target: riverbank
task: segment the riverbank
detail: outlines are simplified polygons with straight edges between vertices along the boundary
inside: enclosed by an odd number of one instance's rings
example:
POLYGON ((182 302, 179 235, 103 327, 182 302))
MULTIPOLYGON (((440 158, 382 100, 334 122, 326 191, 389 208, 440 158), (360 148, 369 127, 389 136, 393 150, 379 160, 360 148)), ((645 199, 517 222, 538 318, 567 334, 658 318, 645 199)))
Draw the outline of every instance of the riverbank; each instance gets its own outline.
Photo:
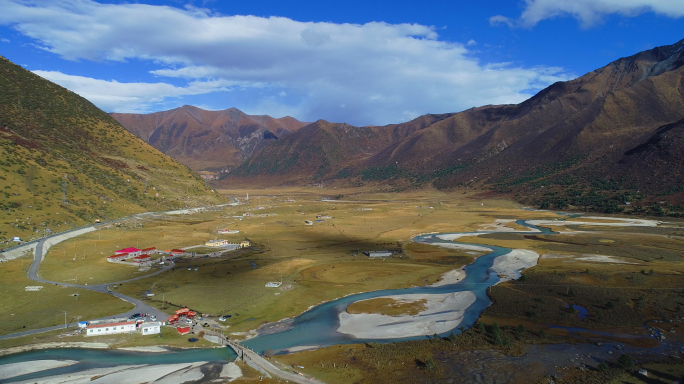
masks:
POLYGON ((367 339, 392 339, 404 337, 411 337, 444 333, 459 326, 463 318, 465 310, 475 302, 475 295, 471 292, 457 292, 445 294, 413 294, 385 296, 385 297, 399 302, 410 303, 424 300, 426 309, 415 315, 390 316, 373 313, 350 314, 344 311, 339 314, 340 325, 336 332, 347 334, 356 338, 367 339))
MULTIPOLYGON (((203 362, 153 365, 123 365, 114 367, 96 368, 75 372, 35 379, 29 379, 15 382, 22 384, 58 384, 67 382, 73 384, 106 383, 130 384, 162 382, 166 384, 180 384, 191 381, 210 380, 220 380, 220 382, 230 382, 242 376, 242 371, 238 365, 233 362, 223 363, 201 361, 203 362)), ((3 370, 5 366, 0 366, 0 378, 4 374, 13 375, 7 377, 21 377, 13 373, 17 372, 22 375, 38 372, 57 367, 60 362, 44 361, 31 362, 36 364, 33 368, 22 371, 17 371, 16 367, 10 367, 7 371, 3 370)), ((60 366, 72 365, 78 362, 66 362, 60 366)))

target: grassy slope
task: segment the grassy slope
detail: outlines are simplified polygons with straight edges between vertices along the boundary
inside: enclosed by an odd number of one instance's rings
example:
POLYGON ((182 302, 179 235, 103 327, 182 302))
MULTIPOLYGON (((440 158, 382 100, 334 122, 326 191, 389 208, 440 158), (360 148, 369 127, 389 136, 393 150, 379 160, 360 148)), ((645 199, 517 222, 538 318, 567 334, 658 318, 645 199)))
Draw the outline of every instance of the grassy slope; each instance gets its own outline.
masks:
POLYGON ((190 205, 216 203, 223 200, 219 195, 207 190, 206 185, 198 176, 176 161, 162 154, 128 132, 109 116, 81 97, 59 86, 41 78, 0 57, 0 179, 0 240, 17 236, 28 239, 47 227, 56 232, 89 222, 96 218, 111 219, 137 212, 162 210, 190 205), (63 203, 65 188, 67 203, 63 203))

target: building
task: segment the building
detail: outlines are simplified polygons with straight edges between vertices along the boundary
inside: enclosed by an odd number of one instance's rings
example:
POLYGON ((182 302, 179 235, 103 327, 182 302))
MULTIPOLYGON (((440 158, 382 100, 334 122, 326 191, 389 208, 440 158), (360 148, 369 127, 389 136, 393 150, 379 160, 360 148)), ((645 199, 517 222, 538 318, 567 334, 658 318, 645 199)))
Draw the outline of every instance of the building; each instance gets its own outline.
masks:
POLYGON ((127 322, 110 323, 91 325, 86 326, 86 336, 111 335, 111 334, 128 333, 136 331, 136 321, 125 321, 127 322))
POLYGON ((270 288, 277 288, 281 286, 282 284, 282 282, 269 282, 265 284, 265 287, 270 288))
POLYGON ((170 251, 170 255, 173 257, 174 256, 182 256, 186 254, 186 251, 181 249, 173 249, 170 251))
POLYGON ((159 334, 161 331, 161 323, 159 322, 150 322, 148 323, 144 323, 140 325, 140 331, 142 335, 159 334))
POLYGON ((107 257, 107 262, 123 261, 130 257, 128 253, 123 253, 121 254, 117 254, 110 256, 107 257))
POLYGON ((227 240, 222 240, 224 239, 218 240, 214 239, 216 240, 210 240, 206 242, 205 241, 205 246, 214 247, 219 247, 224 246, 229 244, 231 243, 227 240))
POLYGON ((182 335, 184 335, 190 333, 190 327, 188 326, 179 326, 177 329, 178 333, 182 335))
POLYGON ((385 250, 380 250, 382 251, 371 251, 363 252, 365 255, 372 258, 377 257, 391 257, 393 252, 385 250))
POLYGON ((147 255, 138 255, 133 258, 132 262, 137 264, 141 264, 150 263, 152 260, 151 256, 147 255))
POLYGON ((156 253, 157 251, 156 247, 152 247, 148 248, 141 250, 141 255, 150 255, 156 253))
POLYGON ((239 245, 240 248, 245 248, 250 246, 251 245, 250 241, 242 241, 239 245))
POLYGON ((126 254, 129 254, 129 257, 133 257, 137 256, 141 254, 141 250, 133 247, 129 247, 129 248, 122 249, 115 252, 116 255, 128 253, 126 254))
POLYGON ((222 234, 235 234, 239 233, 239 230, 223 229, 221 229, 217 231, 219 232, 217 233, 222 234))

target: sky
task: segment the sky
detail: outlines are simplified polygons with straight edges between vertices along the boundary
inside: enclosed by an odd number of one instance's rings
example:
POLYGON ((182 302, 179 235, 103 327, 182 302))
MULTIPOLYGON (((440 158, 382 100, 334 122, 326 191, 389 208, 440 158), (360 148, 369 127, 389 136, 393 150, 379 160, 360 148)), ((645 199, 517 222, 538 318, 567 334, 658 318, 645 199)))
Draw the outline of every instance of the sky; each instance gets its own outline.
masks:
POLYGON ((266 114, 276 117, 291 116, 308 123, 320 119, 362 126, 405 122, 426 113, 458 112, 476 106, 521 102, 552 83, 578 77, 622 57, 684 39, 684 0, 511 0, 333 1, 325 0, 307 1, 257 0, 249 1, 191 0, 0 0, 0 55, 49 80, 82 95, 106 112, 149 113, 173 109, 187 104, 214 111, 234 107, 250 114, 266 114))

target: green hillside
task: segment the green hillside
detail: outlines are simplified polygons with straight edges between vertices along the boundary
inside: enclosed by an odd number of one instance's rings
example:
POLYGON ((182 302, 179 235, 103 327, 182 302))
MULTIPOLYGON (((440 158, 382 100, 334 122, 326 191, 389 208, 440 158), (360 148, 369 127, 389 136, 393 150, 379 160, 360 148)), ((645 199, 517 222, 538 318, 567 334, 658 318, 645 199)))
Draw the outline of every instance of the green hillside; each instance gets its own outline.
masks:
POLYGON ((171 158, 159 152, 127 131, 108 115, 83 98, 64 88, 48 81, 0 57, 0 241, 19 235, 25 240, 35 237, 48 228, 53 232, 58 232, 99 219, 104 221, 140 212, 219 203, 224 200, 209 188, 199 176, 171 158))

